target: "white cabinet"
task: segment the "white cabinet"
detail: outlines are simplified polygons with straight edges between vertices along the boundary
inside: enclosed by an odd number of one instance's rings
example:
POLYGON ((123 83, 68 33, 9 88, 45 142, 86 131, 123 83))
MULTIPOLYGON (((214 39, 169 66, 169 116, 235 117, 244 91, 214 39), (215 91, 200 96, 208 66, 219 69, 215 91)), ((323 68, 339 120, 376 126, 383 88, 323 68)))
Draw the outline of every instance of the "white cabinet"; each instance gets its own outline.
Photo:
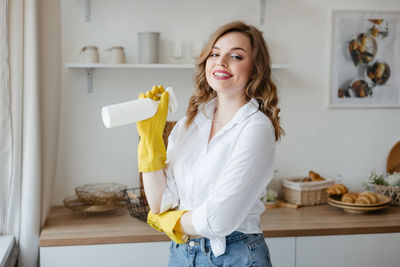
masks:
MULTIPOLYGON (((400 266, 400 255, 399 251, 400 241, 400 233, 347 235, 325 236, 297 237, 265 238, 270 251, 273 267, 335 267, 339 266, 354 267, 396 267, 400 266)), ((68 246, 40 247, 40 267, 65 267, 73 266, 98 267, 121 266, 153 266, 162 267, 168 265, 169 249, 170 242, 148 242, 144 243, 109 244, 103 245, 68 246)))
POLYGON ((65 246, 43 247, 40 248, 40 267, 69 267, 73 266, 96 267, 110 267, 129 266, 133 267, 138 266, 147 266, 162 267, 168 265, 169 249, 170 242, 147 242, 145 243, 135 243, 115 244, 95 245, 73 246, 65 246))
POLYGON ((338 235, 322 236, 297 237, 275 238, 267 238, 265 239, 269 248, 271 256, 271 261, 274 267, 336 267, 340 266, 353 267, 396 267, 400 266, 400 254, 399 250, 400 244, 400 233, 387 233, 383 234, 338 235))
MULTIPOLYGON (((101 245, 66 246, 40 247, 40 267, 68 267, 72 266, 99 267, 122 266, 153 266, 162 267, 168 265, 169 251, 169 246, 170 242, 148 242, 144 243, 109 244, 101 245)), ((288 237, 286 238, 267 238, 266 240, 271 254, 273 266, 281 267, 286 267, 294 266, 295 256, 295 237, 288 237)))
POLYGON ((284 237, 280 238, 265 238, 268 247, 270 252, 272 265, 275 267, 292 267, 296 266, 295 263, 295 237, 284 237))
MULTIPOLYGON (((323 236, 301 237, 296 237, 296 267, 335 267, 339 266, 354 267, 362 266, 363 267, 396 267, 400 266, 400 254, 399 250, 400 244, 400 233, 390 233, 386 234, 374 234, 352 235, 323 236)), ((280 265, 275 266, 279 267, 280 265)))

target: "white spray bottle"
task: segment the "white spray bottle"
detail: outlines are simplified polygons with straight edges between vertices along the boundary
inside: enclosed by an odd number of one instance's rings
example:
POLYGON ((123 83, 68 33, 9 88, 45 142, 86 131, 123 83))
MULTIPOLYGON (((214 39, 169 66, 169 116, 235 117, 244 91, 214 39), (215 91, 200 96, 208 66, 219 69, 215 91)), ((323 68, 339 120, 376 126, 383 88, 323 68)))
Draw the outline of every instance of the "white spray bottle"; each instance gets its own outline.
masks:
MULTIPOLYGON (((117 104, 106 106, 102 108, 102 118, 106 128, 111 128, 115 127, 129 124, 144 120, 153 117, 157 111, 158 106, 159 102, 149 98, 144 98, 125 102, 117 104)), ((169 112, 175 113, 178 107, 178 103, 173 90, 172 87, 169 87, 165 90, 169 92, 169 104, 168 106, 169 112)))

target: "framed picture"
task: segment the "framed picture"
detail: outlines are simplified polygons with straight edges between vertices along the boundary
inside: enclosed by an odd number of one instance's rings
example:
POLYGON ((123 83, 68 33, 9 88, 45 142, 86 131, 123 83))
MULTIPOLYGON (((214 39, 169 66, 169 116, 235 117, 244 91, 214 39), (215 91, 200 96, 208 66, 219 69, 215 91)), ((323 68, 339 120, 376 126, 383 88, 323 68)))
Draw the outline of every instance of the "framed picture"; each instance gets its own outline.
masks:
POLYGON ((338 108, 357 107, 361 108, 372 107, 400 107, 400 12, 386 11, 362 11, 334 10, 332 14, 333 23, 332 46, 331 75, 329 98, 329 107, 334 108, 338 108))

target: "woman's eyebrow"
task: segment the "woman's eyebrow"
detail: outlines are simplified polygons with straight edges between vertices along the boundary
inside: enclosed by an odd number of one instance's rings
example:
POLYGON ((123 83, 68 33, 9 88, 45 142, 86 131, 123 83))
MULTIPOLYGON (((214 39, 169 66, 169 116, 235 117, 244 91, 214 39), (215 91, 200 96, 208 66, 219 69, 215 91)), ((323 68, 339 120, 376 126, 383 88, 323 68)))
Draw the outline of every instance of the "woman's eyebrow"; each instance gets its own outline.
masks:
MULTIPOLYGON (((243 51, 247 54, 248 54, 246 50, 240 47, 234 47, 230 49, 230 51, 239 50, 243 51)), ((220 48, 216 46, 214 46, 213 49, 218 50, 220 50, 220 48)))

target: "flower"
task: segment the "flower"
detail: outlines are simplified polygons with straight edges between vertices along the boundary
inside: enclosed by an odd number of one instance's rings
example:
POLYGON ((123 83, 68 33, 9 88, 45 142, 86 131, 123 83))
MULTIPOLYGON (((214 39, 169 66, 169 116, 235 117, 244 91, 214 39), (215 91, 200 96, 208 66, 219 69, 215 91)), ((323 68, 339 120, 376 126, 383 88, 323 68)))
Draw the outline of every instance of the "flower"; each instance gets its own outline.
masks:
POLYGON ((388 185, 393 186, 400 186, 400 173, 396 173, 396 172, 387 176, 388 185))

